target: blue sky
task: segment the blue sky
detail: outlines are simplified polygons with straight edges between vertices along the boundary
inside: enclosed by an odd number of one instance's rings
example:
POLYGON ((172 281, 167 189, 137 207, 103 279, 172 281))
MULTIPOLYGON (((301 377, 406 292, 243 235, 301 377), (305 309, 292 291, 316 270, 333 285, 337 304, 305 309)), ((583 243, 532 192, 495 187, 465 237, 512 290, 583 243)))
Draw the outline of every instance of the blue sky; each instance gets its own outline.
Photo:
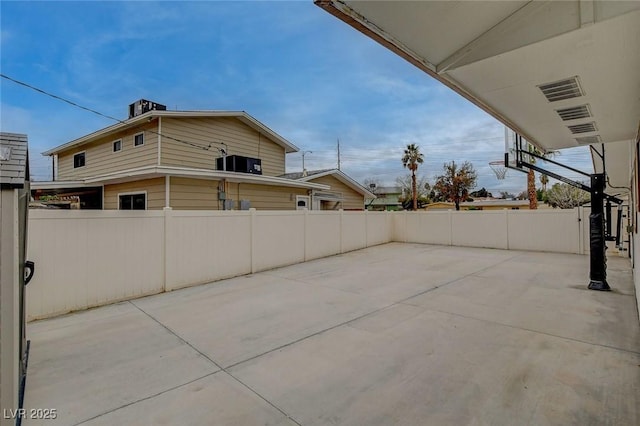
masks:
MULTIPOLYGON (((360 182, 373 177, 383 184, 393 184, 396 178, 407 174, 400 161, 403 149, 409 142, 419 145, 427 160, 417 173, 433 182, 446 161, 471 161, 478 172, 478 188, 485 187, 495 194, 505 190, 516 194, 526 188, 526 175, 510 170, 505 181, 497 181, 487 162, 501 159, 504 148, 504 131, 501 124, 424 73, 308 1, 268 2, 1 2, 1 65, 2 73, 111 116, 126 120, 129 104, 143 97, 179 110, 244 110, 302 149, 312 151, 305 159, 307 170, 337 166, 336 141, 341 140, 342 170, 360 182)), ((30 141, 32 175, 39 180, 51 179, 51 161, 39 153, 114 123, 1 78, 1 130, 6 132, 27 133, 30 141)), ((586 149, 564 151, 558 160, 588 171, 591 163, 586 149)), ((298 152, 287 156, 287 172, 300 171, 302 158, 298 152)))

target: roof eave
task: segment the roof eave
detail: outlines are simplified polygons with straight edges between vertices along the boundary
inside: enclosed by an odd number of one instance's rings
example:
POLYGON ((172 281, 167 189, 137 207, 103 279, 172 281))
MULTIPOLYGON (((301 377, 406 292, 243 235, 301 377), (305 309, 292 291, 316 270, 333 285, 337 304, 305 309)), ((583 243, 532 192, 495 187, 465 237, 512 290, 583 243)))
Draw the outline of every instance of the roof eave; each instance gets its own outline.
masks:
POLYGON ((338 169, 331 169, 324 172, 316 174, 310 175, 305 176, 296 180, 301 181, 308 182, 315 179, 327 176, 334 175, 337 179, 341 181, 356 191, 362 194, 365 198, 370 199, 374 199, 378 197, 375 194, 369 191, 340 170, 338 169))
POLYGON ((174 176, 189 177, 199 179, 213 179, 226 180, 230 182, 242 182, 266 185, 294 187, 298 188, 327 190, 331 188, 327 185, 308 182, 303 182, 270 176, 257 175, 213 170, 160 166, 148 166, 146 167, 111 173, 104 175, 87 178, 82 182, 89 184, 105 184, 116 181, 131 180, 161 176, 174 176))
POLYGON ((426 73, 477 106, 509 128, 521 135, 528 142, 543 150, 545 150, 535 138, 501 113, 483 101, 445 73, 438 74, 435 66, 422 58, 391 36, 344 3, 338 0, 314 0, 315 4, 329 13, 380 44, 426 73))
POLYGON ((42 153, 42 155, 47 156, 53 155, 90 142, 96 139, 135 125, 146 120, 149 121, 159 117, 226 117, 237 118, 250 127, 266 135, 277 144, 283 147, 286 153, 298 152, 299 148, 244 111, 168 111, 152 110, 135 117, 125 120, 59 146, 42 153))

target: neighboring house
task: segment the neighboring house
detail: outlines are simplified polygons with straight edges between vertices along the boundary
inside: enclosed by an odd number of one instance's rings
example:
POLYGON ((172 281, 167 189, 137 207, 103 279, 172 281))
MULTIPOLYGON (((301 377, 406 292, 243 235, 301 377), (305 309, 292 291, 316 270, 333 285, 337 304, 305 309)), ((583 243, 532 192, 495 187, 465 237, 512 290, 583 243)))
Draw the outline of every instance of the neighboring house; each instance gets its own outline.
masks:
POLYGON ((365 205, 365 199, 375 198, 377 196, 369 191, 340 170, 336 169, 321 169, 323 170, 304 171, 300 173, 288 173, 280 176, 298 182, 303 182, 327 185, 331 189, 325 190, 318 190, 314 191, 311 201, 311 210, 363 210, 365 205))
POLYGON ((367 210, 378 211, 393 211, 402 210, 402 204, 399 200, 403 193, 401 187, 387 187, 379 186, 372 189, 377 198, 369 201, 367 205, 367 210))
POLYGON ((455 204, 452 202, 434 202, 426 205, 424 209, 428 211, 432 211, 451 210, 455 210, 455 204))
MULTIPOLYGON (((167 111, 163 105, 141 100, 129 106, 129 119, 69 142, 43 153, 53 158, 54 180, 50 182, 35 182, 32 186, 34 198, 71 195, 80 197, 81 208, 108 209, 161 209, 165 207, 180 209, 232 210, 253 208, 273 210, 295 210, 301 203, 312 206, 314 198, 333 190, 343 192, 326 184, 332 179, 313 182, 302 179, 289 179, 281 176, 285 173, 285 157, 287 153, 298 152, 298 148, 244 111, 167 111)), ((349 203, 350 208, 358 208, 356 204, 349 203)), ((364 201, 359 208, 364 210, 364 201)))
MULTIPOLYGON (((460 202, 460 210, 494 210, 511 209, 515 210, 522 209, 529 209, 529 204, 528 200, 496 199, 489 199, 485 200, 477 200, 470 202, 460 202)), ((425 209, 429 211, 455 210, 455 204, 452 202, 437 202, 426 205, 425 209)))
POLYGON ((506 199, 486 199, 484 200, 475 200, 471 202, 464 202, 460 203, 461 210, 495 210, 510 209, 514 210, 523 209, 529 210, 529 201, 526 199, 522 200, 506 199))

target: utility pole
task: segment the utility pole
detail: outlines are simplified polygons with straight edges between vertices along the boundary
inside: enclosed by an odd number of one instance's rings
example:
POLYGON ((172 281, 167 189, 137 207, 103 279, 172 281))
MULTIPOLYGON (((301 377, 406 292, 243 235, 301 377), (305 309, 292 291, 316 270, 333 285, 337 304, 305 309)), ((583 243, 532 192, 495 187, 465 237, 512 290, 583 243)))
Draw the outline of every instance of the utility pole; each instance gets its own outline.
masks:
POLYGON ((339 171, 341 168, 340 150, 340 141, 338 137, 337 142, 337 167, 339 171))

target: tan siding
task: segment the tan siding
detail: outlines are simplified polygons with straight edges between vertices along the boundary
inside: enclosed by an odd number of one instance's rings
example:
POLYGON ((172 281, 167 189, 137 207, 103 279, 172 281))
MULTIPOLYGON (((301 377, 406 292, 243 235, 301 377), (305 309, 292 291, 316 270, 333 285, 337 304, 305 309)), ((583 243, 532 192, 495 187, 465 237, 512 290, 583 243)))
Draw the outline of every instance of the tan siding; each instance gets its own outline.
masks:
POLYGON ((364 196, 361 194, 337 179, 333 176, 329 175, 330 176, 325 176, 315 179, 311 179, 310 182, 328 185, 331 187, 330 191, 341 193, 343 198, 342 208, 345 210, 364 210, 364 196))
POLYGON ((89 144, 58 154, 58 180, 67 180, 98 176, 113 172, 157 164, 157 134, 150 131, 157 131, 157 121, 156 121, 110 136, 101 138, 89 144), (77 153, 86 151, 86 163, 84 167, 73 169, 73 156, 77 153), (144 145, 134 148, 134 135, 144 131, 144 145), (113 142, 122 138, 122 150, 118 152, 113 152, 113 142))
POLYGON ((295 200, 297 195, 307 195, 307 190, 302 188, 279 187, 268 185, 261 185, 241 183, 228 183, 228 193, 229 197, 233 198, 237 209, 240 209, 240 200, 249 200, 252 208, 260 210, 294 210, 296 207, 295 200))
POLYGON ((263 174, 269 176, 277 176, 285 173, 285 153, 284 148, 235 118, 215 117, 173 118, 162 117, 162 134, 168 136, 206 147, 212 144, 211 149, 205 150, 164 137, 162 140, 161 165, 168 166, 187 167, 209 169, 215 169, 215 161, 220 155, 216 147, 221 147, 220 142, 227 143, 229 155, 238 155, 262 159, 263 174))
POLYGON ((221 202, 218 201, 218 181, 172 177, 170 179, 170 206, 175 209, 192 210, 216 210, 221 209, 221 202))
POLYGON ((124 183, 120 184, 104 185, 104 210, 114 210, 118 209, 119 202, 118 197, 118 193, 126 193, 147 191, 147 209, 151 210, 164 208, 165 202, 165 178, 157 178, 124 183))

